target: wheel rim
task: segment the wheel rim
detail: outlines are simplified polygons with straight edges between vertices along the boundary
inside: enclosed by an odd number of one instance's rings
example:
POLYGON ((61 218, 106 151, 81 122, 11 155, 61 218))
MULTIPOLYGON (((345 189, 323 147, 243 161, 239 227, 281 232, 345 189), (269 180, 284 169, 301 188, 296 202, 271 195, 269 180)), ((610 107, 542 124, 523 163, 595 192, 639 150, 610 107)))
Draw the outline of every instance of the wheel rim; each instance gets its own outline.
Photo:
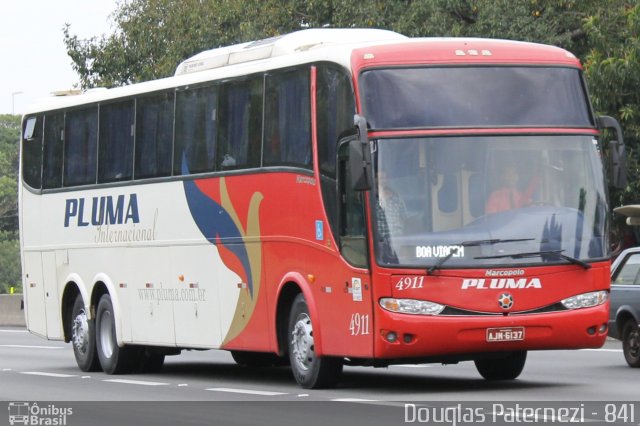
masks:
POLYGON ((88 349, 89 341, 89 330, 88 321, 86 313, 84 309, 82 309, 75 318, 73 324, 73 333, 72 338, 75 349, 82 354, 86 354, 88 349))
POLYGON ((299 369, 306 371, 310 369, 315 359, 314 346, 313 331, 311 321, 307 314, 300 314, 297 319, 292 332, 292 350, 294 362, 299 369))
POLYGON ((101 316, 100 321, 100 336, 101 350, 103 354, 106 358, 111 358, 115 345, 113 340, 112 327, 112 322, 111 313, 108 311, 104 311, 101 316))
POLYGON ((627 338, 628 344, 628 351, 629 355, 635 359, 638 359, 640 356, 640 333, 637 328, 629 333, 627 338))

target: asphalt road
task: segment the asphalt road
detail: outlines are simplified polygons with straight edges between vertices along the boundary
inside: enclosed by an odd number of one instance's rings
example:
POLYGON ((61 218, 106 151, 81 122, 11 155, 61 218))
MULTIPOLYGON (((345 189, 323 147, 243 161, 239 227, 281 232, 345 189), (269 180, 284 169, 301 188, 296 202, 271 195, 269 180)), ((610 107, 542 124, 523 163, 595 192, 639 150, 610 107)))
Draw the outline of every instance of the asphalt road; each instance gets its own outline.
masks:
MULTIPOLYGON (((0 398, 7 406, 6 416, 0 403, 0 425, 9 423, 9 414, 19 412, 18 403, 38 404, 40 417, 57 418, 66 425, 103 424, 153 424, 314 425, 372 425, 381 424, 434 423, 436 413, 415 407, 438 407, 462 404, 462 408, 478 405, 486 408, 490 404, 528 404, 546 406, 563 404, 589 411, 589 401, 603 401, 590 412, 603 417, 606 403, 608 411, 636 410, 620 424, 640 424, 640 403, 627 408, 621 401, 638 401, 640 397, 640 371, 628 367, 623 358, 620 342, 608 341, 604 348, 597 350, 530 352, 521 378, 510 382, 488 382, 481 378, 472 363, 444 366, 438 365, 396 366, 382 369, 346 367, 340 386, 329 390, 304 390, 296 385, 288 368, 251 369, 237 366, 228 353, 221 351, 188 351, 179 356, 168 357, 162 373, 110 376, 103 373, 83 373, 77 368, 70 344, 47 341, 16 328, 1 328, 0 333, 0 398), (64 409, 71 409, 72 413, 64 417, 64 409)), ((464 424, 464 418, 448 419, 444 416, 441 424, 464 424)))

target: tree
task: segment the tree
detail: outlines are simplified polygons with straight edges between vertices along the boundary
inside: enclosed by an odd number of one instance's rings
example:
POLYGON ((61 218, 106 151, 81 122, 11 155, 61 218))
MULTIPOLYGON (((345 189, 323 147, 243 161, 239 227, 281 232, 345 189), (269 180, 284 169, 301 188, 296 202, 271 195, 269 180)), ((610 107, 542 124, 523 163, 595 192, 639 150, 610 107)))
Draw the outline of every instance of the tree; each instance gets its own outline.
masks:
POLYGON ((17 194, 18 168, 18 152, 20 129, 20 117, 11 115, 0 115, 0 293, 6 293, 9 287, 17 287, 19 292, 20 287, 21 273, 18 234, 17 210, 18 206, 17 194))
POLYGON ((629 182, 626 188, 620 191, 612 191, 612 206, 638 202, 638 196, 640 188, 640 93, 638 89, 640 85, 640 5, 635 2, 618 0, 606 0, 585 22, 590 49, 584 60, 586 76, 590 84, 593 106, 598 113, 615 116, 620 120, 627 146, 629 182))
POLYGON ((16 292, 21 292, 21 270, 19 244, 17 237, 17 232, 0 231, 0 294, 7 293, 10 287, 16 288, 16 292))
POLYGON ((17 212, 18 202, 17 198, 18 154, 20 117, 11 115, 0 115, 0 230, 5 230, 13 232, 17 232, 17 212))

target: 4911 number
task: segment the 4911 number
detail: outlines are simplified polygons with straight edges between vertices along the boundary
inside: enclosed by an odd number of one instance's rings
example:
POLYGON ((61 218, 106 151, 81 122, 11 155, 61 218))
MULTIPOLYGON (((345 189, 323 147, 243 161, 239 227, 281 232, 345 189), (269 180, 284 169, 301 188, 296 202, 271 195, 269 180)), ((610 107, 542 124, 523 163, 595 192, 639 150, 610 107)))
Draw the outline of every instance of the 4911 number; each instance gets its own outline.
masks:
POLYGON ((368 314, 353 313, 351 317, 349 328, 350 332, 352 336, 366 335, 370 334, 370 318, 368 314))
POLYGON ((400 291, 412 289, 419 289, 423 288, 424 276, 400 276, 395 284, 395 288, 400 291))

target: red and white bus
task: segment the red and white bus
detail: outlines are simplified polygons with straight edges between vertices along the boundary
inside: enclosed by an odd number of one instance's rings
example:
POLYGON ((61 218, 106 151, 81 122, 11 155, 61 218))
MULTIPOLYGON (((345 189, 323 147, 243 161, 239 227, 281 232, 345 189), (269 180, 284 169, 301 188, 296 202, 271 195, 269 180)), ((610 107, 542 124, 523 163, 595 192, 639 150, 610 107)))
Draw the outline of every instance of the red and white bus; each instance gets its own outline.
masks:
MULTIPOLYGON (((608 205, 599 138, 602 127, 617 127, 618 138, 608 150, 619 160, 624 151, 617 121, 593 115, 578 59, 563 49, 538 44, 482 39, 411 39, 389 31, 360 29, 310 29, 274 38, 206 51, 185 61, 170 78, 43 101, 25 114, 22 123, 20 217, 26 319, 30 331, 45 338, 71 342, 78 365, 83 371, 102 370, 109 374, 160 369, 166 356, 188 348, 229 350, 238 364, 269 365, 288 360, 299 385, 309 388, 335 385, 344 365, 386 366, 391 364, 474 361, 482 377, 495 380, 517 378, 523 368, 528 350, 598 348, 607 336, 609 276, 608 205)), ((619 161, 614 176, 623 177, 619 161)))

